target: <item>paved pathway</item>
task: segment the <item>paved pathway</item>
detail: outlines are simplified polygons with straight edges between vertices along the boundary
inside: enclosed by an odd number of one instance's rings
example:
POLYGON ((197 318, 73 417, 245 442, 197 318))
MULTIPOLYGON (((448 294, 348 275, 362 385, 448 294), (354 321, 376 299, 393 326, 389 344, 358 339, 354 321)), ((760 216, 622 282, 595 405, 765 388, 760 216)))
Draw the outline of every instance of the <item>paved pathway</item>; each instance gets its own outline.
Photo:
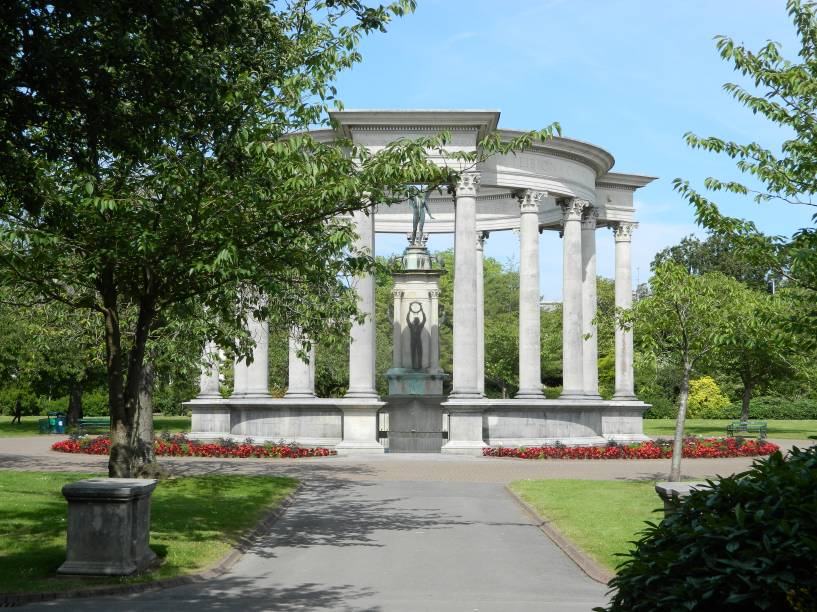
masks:
MULTIPOLYGON (((122 612, 149 610, 259 610, 418 611, 422 610, 487 611, 512 609, 586 611, 604 603, 606 587, 589 579, 545 537, 505 491, 502 483, 522 478, 654 479, 664 477, 669 467, 666 461, 534 461, 423 455, 388 455, 376 457, 341 457, 288 461, 263 460, 166 459, 163 463, 175 474, 223 473, 286 474, 299 477, 308 484, 282 518, 229 572, 205 586, 195 585, 119 597, 56 601, 23 607, 27 610, 92 610, 114 608, 122 612)), ((0 469, 55 469, 75 471, 104 471, 107 458, 50 453, 48 438, 0 438, 0 469)), ((685 461, 685 473, 691 476, 724 474, 745 469, 752 461, 747 459, 685 461)))

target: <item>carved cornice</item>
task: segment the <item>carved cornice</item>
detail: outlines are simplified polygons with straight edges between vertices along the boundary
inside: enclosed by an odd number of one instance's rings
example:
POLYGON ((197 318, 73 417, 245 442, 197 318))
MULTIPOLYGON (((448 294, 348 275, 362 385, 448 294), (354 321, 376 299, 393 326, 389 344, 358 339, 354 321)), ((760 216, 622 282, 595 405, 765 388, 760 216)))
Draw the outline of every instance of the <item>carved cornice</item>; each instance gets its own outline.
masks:
POLYGON ((455 188, 455 199, 458 197, 465 196, 476 197, 479 190, 480 176, 480 172, 466 172, 461 174, 455 188))
POLYGON ((623 185, 608 183, 596 183, 596 188, 599 189, 599 188, 603 189, 633 192, 638 188, 636 187, 627 185, 623 185))
POLYGON ((521 214, 530 213, 538 213, 539 209, 539 203, 544 199, 547 194, 546 192, 528 189, 525 189, 515 194, 519 202, 521 214))
POLYGON ((637 227, 636 223, 620 222, 611 227, 616 242, 630 242, 633 230, 637 227))
POLYGON ((598 208, 593 206, 589 206, 585 208, 582 220, 582 230, 595 230, 599 213, 598 208))
POLYGON ((562 211, 562 222, 573 221, 582 221, 583 211, 590 206, 590 201, 576 198, 574 198, 558 201, 562 211))

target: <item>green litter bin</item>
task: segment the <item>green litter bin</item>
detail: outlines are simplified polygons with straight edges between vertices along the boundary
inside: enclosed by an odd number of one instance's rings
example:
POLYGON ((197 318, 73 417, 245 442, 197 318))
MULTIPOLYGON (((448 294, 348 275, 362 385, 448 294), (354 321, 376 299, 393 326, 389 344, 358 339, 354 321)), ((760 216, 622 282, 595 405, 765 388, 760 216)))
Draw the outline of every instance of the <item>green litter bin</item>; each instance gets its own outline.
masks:
POLYGON ((46 434, 50 433, 49 420, 50 419, 44 418, 38 420, 38 426, 39 434, 46 434))
POLYGON ((48 419, 48 433, 63 434, 65 433, 66 426, 65 413, 57 411, 50 411, 47 413, 48 419))
POLYGON ((66 415, 63 413, 58 413, 54 430, 54 433, 59 434, 66 434, 66 415))

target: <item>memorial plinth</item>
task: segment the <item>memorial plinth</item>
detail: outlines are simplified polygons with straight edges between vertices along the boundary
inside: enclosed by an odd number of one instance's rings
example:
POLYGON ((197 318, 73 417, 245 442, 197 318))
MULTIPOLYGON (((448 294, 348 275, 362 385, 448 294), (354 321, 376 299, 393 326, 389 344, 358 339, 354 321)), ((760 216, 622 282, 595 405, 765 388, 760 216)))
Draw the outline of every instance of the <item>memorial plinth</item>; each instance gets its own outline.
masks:
POLYGON ((149 547, 150 519, 150 497, 157 483, 154 479, 124 479, 96 478, 69 483, 63 487, 62 492, 68 502, 67 553, 66 560, 56 571, 61 574, 102 575, 129 575, 145 570, 155 562, 157 556, 149 547))

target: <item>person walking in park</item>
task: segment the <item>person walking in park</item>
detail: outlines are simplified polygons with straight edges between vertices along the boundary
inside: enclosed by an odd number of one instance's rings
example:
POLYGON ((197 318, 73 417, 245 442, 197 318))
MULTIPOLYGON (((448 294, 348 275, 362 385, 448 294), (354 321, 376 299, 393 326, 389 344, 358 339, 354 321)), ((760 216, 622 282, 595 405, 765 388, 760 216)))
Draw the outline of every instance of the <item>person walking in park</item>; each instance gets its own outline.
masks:
POLYGON ((11 422, 13 425, 16 421, 19 425, 21 422, 22 411, 21 400, 19 395, 16 399, 14 408, 13 417, 11 422))

